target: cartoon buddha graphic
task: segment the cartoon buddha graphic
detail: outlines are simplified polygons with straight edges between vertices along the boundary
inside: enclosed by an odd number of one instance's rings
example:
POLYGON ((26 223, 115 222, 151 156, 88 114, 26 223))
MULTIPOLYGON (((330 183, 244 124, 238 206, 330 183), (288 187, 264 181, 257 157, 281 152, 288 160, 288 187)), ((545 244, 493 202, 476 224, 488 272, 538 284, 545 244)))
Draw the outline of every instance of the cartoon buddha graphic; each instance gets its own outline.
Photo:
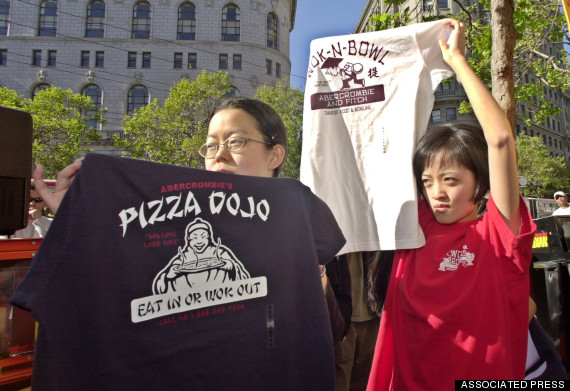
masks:
POLYGON ((167 266, 158 273, 153 282, 153 294, 161 294, 182 289, 187 290, 199 286, 215 282, 221 284, 227 281, 232 281, 251 278, 249 273, 229 248, 221 244, 220 238, 215 243, 211 225, 201 218, 197 218, 187 226, 185 232, 185 243, 183 248, 178 247, 178 252, 170 261, 167 266))

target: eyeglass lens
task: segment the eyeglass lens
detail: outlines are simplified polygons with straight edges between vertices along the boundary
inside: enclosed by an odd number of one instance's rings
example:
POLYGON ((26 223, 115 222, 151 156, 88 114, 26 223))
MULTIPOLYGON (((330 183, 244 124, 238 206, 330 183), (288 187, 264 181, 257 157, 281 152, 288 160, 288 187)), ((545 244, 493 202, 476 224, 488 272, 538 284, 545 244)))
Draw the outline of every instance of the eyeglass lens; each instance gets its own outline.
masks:
POLYGON ((30 197, 29 200, 31 202, 33 201, 37 203, 41 202, 44 200, 40 197, 30 197))

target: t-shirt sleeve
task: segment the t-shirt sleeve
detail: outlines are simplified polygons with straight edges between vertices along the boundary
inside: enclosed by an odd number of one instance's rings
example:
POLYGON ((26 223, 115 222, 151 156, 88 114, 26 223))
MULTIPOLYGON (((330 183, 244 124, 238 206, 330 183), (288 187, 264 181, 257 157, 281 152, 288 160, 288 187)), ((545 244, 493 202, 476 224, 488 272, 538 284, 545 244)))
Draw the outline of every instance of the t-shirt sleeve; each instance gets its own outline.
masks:
POLYGON ((528 210, 523 198, 521 196, 519 201, 521 218, 520 233, 517 235, 513 234, 498 210, 491 193, 489 200, 486 205, 487 208, 486 217, 489 223, 489 235, 493 246, 497 252, 497 256, 513 259, 517 268, 522 272, 528 272, 532 256, 532 244, 536 227, 528 210))
POLYGON ((308 216, 311 222, 312 232, 318 258, 320 264, 325 264, 332 260, 344 245, 346 240, 340 228, 329 207, 320 198, 313 194, 309 188, 303 185, 305 193, 308 216))
POLYGON ((420 24, 416 33, 416 41, 425 66, 430 73, 432 81, 432 90, 435 90, 441 81, 454 75, 450 67, 444 62, 439 43, 439 39, 443 39, 447 41, 451 35, 452 29, 448 26, 444 24, 446 20, 441 20, 431 23, 424 23, 420 24))

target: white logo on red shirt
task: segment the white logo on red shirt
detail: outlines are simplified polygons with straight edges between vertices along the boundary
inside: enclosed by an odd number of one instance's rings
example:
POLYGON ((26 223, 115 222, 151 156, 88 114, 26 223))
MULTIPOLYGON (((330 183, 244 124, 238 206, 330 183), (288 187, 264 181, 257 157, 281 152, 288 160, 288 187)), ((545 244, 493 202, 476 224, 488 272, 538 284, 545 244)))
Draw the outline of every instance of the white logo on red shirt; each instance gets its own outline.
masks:
POLYGON ((446 255, 446 256, 440 264, 439 269, 441 271, 454 271, 458 269, 459 265, 461 265, 464 267, 473 266, 473 263, 475 256, 473 253, 467 251, 467 247, 468 246, 464 245, 462 250, 450 250, 446 255))

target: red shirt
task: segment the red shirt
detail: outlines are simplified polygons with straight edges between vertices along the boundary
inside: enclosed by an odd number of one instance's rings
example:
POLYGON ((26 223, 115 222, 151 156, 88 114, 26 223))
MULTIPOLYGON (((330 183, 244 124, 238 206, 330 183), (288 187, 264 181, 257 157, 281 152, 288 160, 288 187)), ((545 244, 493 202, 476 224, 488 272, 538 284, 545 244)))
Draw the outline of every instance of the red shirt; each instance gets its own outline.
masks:
POLYGON ((512 233, 500 215, 491 196, 485 215, 475 220, 447 225, 438 223, 425 202, 420 202, 419 211, 420 225, 426 237, 426 245, 420 249, 400 250, 396 254, 367 391, 392 390, 454 390, 454 380, 473 379, 524 379, 528 323, 529 271, 532 254, 532 243, 535 226, 521 198, 520 204, 522 219, 521 233, 517 237, 512 233))

